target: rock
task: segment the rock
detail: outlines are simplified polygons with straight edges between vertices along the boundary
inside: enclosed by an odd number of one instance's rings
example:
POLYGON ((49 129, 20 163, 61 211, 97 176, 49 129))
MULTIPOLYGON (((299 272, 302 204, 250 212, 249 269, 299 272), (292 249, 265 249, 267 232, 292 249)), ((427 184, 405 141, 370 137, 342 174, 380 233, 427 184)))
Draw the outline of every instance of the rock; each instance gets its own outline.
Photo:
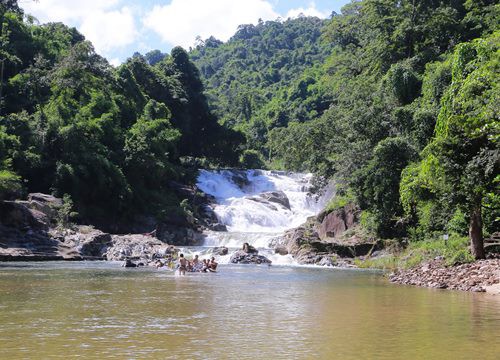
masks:
POLYGON ((274 211, 278 211, 278 209, 277 207, 266 200, 257 196, 249 196, 251 197, 246 197, 246 199, 260 203, 264 205, 269 208, 269 209, 274 211))
POLYGON ((55 197, 51 195, 40 193, 32 193, 28 194, 28 201, 36 201, 50 206, 54 208, 62 207, 63 203, 62 199, 55 197))
POLYGON ((31 228, 37 230, 47 231, 50 224, 50 220, 44 212, 29 208, 28 203, 26 202, 4 201, 0 203, 0 221, 3 225, 17 229, 24 229, 31 228))
POLYGON ((223 256, 228 254, 228 248, 224 246, 220 246, 222 247, 217 247, 213 249, 213 253, 214 255, 223 256))
POLYGON ((237 251, 231 255, 230 262, 236 264, 269 264, 273 263, 269 259, 262 255, 260 255, 253 253, 247 253, 242 250, 237 251))
POLYGON ((283 191, 274 191, 262 193, 256 196, 247 197, 247 199, 264 204, 269 208, 274 211, 278 211, 278 208, 272 204, 277 204, 284 208, 290 210, 290 205, 289 200, 286 195, 283 191))
POLYGON ((492 243, 484 246, 485 253, 488 254, 500 254, 500 243, 492 243))
POLYGON ((174 245, 187 246, 194 246, 201 245, 203 241, 203 234, 194 230, 189 227, 168 223, 163 223, 157 224, 156 231, 156 237, 165 243, 174 245))
POLYGON ((219 223, 215 223, 208 226, 209 229, 213 231, 222 232, 226 232, 227 230, 227 226, 219 223))
POLYGON ((168 254, 172 254, 178 250, 174 249, 172 246, 168 245, 157 239, 152 237, 139 234, 131 234, 127 235, 111 235, 112 242, 104 255, 107 260, 121 261, 130 258, 150 260, 163 257, 168 254))
POLYGON ((342 236, 346 230, 350 229, 356 226, 358 222, 359 210, 356 206, 349 204, 342 208, 326 214, 321 214, 317 217, 321 224, 317 228, 318 235, 323 240, 327 238, 338 238, 342 236))
POLYGON ((127 259, 123 262, 122 267, 130 268, 134 268, 138 266, 132 261, 133 260, 128 259, 127 259))
POLYGON ((109 247, 112 246, 112 238, 110 234, 99 232, 101 231, 95 231, 94 233, 87 235, 85 240, 81 243, 80 248, 80 254, 85 257, 99 258, 103 259, 104 258, 109 247))
MULTIPOLYGON (((239 188, 243 188, 249 185, 250 183, 249 179, 248 179, 246 170, 231 170, 229 174, 230 174, 231 178, 231 181, 236 184, 239 188)), ((226 170, 221 170, 224 171, 226 170)))
POLYGON ((318 256, 316 260, 315 258, 315 264, 321 266, 335 266, 335 262, 333 260, 331 256, 318 256))
POLYGON ((282 246, 279 246, 274 249, 275 253, 283 256, 288 255, 288 249, 287 251, 286 247, 282 246))
POLYGON ((276 203, 290 210, 290 205, 289 200, 285 193, 282 191, 273 191, 271 192, 260 193, 262 194, 258 195, 265 200, 272 203, 276 203))
POLYGON ((390 281, 397 283, 436 288, 478 292, 494 292, 495 287, 500 284, 500 259, 479 260, 472 263, 463 264, 451 266, 445 266, 444 259, 436 259, 409 269, 400 269, 389 275, 390 281))
POLYGON ((40 193, 29 193, 28 196, 28 203, 30 208, 44 213, 49 219, 53 220, 56 215, 58 210, 62 207, 63 203, 62 199, 55 197, 51 195, 40 193))

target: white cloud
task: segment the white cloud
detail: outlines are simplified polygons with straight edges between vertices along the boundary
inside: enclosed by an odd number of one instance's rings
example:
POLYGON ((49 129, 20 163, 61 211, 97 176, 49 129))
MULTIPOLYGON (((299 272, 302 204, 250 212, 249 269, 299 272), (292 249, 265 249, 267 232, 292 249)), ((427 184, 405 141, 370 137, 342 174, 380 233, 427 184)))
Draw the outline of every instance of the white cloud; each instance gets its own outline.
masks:
POLYGON ((321 11, 317 9, 315 3, 311 3, 308 8, 304 8, 302 7, 294 9, 290 9, 287 13, 285 17, 286 18, 295 18, 302 14, 303 15, 308 16, 312 16, 320 18, 326 18, 331 14, 322 12, 321 11))
POLYGON ((122 61, 120 59, 116 58, 113 58, 109 60, 109 63, 114 66, 116 67, 122 64, 122 61))
POLYGON ((122 9, 114 11, 100 11, 95 13, 91 16, 84 18, 80 28, 82 32, 94 45, 97 51, 106 52, 115 48, 120 48, 128 45, 134 42, 137 34, 134 18, 131 11, 128 7, 123 7, 122 9))
POLYGON ((125 6, 117 8, 120 4, 121 0, 81 0, 77 1, 57 0, 39 0, 38 2, 28 1, 21 4, 26 12, 35 16, 41 23, 50 22, 61 22, 75 26, 94 44, 97 52, 104 53, 131 44, 136 40, 137 32, 134 17, 130 8, 125 6))
POLYGON ((68 22, 77 21, 91 15, 97 11, 104 11, 112 8, 120 3, 120 0, 86 0, 82 1, 52 0, 41 0, 37 1, 23 1, 21 4, 23 8, 26 12, 35 16, 42 22, 57 22, 55 21, 68 22))
POLYGON ((146 16, 143 21, 145 27, 150 29, 159 34, 163 41, 175 45, 180 45, 186 48, 193 45, 197 36, 205 39, 212 35, 223 41, 228 40, 237 30, 238 25, 258 22, 259 18, 266 20, 273 20, 281 16, 273 10, 273 6, 267 1, 261 0, 247 0, 243 1, 225 0, 213 0, 209 1, 197 0, 172 0, 171 4, 162 6, 156 5, 146 16))

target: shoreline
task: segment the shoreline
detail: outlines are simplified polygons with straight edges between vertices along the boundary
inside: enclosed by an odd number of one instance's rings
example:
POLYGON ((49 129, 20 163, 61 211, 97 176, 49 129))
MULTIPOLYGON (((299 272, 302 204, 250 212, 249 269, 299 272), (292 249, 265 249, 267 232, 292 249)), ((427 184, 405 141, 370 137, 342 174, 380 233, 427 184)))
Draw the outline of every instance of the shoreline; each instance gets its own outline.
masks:
POLYGON ((447 266, 442 259, 433 259, 435 260, 426 261, 409 269, 397 269, 388 274, 387 277, 390 282, 398 284, 440 289, 476 292, 485 292, 500 295, 500 259, 493 259, 477 260, 473 262, 447 266))

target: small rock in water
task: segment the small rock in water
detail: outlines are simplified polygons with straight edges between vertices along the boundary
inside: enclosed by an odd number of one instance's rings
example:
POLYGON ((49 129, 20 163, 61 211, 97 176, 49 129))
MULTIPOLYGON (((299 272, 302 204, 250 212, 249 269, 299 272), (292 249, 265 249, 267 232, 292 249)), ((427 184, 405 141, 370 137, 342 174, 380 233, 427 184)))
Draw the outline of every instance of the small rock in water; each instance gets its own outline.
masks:
POLYGON ((285 246, 279 246, 274 249, 275 253, 283 256, 285 255, 289 255, 287 254, 289 253, 285 246))
POLYGON ((218 247, 214 248, 213 253, 215 255, 223 256, 228 254, 228 248, 224 246, 220 246, 222 247, 218 247))
POLYGON ((133 268, 137 267, 138 265, 131 261, 130 259, 127 259, 123 262, 122 267, 133 268))

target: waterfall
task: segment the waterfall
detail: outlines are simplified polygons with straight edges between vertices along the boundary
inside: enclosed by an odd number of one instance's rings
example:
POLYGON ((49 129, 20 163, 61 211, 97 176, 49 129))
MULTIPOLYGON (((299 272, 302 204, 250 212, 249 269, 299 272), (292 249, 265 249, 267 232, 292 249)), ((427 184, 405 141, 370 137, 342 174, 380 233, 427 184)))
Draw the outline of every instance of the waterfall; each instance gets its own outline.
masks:
POLYGON ((219 222, 227 227, 228 232, 218 232, 210 231, 206 233, 205 246, 226 246, 230 248, 240 248, 245 242, 262 249, 269 248, 269 244, 272 239, 282 234, 285 230, 296 227, 305 222, 308 217, 316 214, 323 209, 325 202, 332 196, 332 191, 327 191, 318 199, 308 193, 311 186, 312 174, 307 174, 257 170, 221 170, 215 171, 201 170, 196 184, 200 190, 214 197, 216 202, 213 208, 219 222))

